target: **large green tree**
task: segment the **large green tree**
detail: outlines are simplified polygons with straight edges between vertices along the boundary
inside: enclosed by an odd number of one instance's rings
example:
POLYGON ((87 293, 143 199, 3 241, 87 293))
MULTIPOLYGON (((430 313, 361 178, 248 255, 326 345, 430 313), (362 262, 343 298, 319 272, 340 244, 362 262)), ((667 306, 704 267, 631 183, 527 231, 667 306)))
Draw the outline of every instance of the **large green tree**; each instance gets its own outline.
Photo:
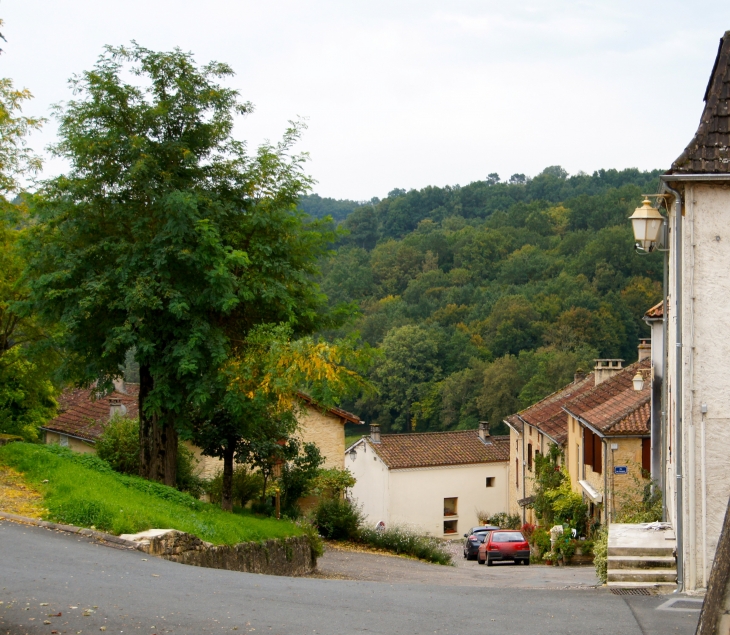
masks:
POLYGON ((302 171, 303 156, 290 154, 301 128, 294 124, 278 145, 263 144, 252 157, 232 134, 236 117, 250 113, 253 107, 223 83, 234 74, 229 66, 214 62, 198 67, 191 54, 180 51, 155 52, 134 44, 128 47, 107 47, 93 68, 71 79, 75 98, 57 110, 60 139, 53 152, 71 165, 67 174, 45 183, 34 204, 38 223, 30 246, 35 252, 31 263, 33 302, 45 317, 63 324, 63 343, 69 354, 64 372, 76 382, 108 387, 133 348, 140 372, 140 462, 142 475, 174 485, 178 433, 191 434, 190 412, 211 400, 210 380, 255 324, 289 322, 297 333, 307 333, 324 324, 320 309, 325 299, 311 279, 317 273, 316 262, 332 239, 295 207, 311 180, 302 171))

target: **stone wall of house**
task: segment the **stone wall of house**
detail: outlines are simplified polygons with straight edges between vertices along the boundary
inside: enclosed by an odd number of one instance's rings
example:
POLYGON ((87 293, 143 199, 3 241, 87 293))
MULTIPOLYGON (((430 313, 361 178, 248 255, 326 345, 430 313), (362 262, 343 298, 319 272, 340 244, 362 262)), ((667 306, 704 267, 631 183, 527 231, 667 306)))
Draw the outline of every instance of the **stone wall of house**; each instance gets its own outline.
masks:
POLYGON ((235 545, 211 545, 190 534, 173 530, 151 538, 143 550, 152 555, 176 562, 189 565, 254 573, 289 576, 301 576, 312 572, 316 566, 316 558, 313 553, 309 538, 304 536, 261 542, 248 542, 235 545))
POLYGON ((76 438, 49 431, 45 431, 45 443, 50 444, 63 445, 76 452, 83 453, 95 453, 96 450, 93 444, 76 438), (62 444, 62 436, 65 437, 65 442, 62 444))
POLYGON ((508 490, 508 510, 510 514, 518 514, 522 518, 522 509, 517 502, 522 498, 522 481, 521 458, 521 436, 515 430, 510 427, 510 452, 509 467, 508 490))
POLYGON ((322 467, 329 468, 335 467, 342 469, 344 465, 345 435, 344 430, 344 423, 340 418, 307 404, 299 418, 300 426, 298 437, 304 442, 316 443, 325 460, 322 467))

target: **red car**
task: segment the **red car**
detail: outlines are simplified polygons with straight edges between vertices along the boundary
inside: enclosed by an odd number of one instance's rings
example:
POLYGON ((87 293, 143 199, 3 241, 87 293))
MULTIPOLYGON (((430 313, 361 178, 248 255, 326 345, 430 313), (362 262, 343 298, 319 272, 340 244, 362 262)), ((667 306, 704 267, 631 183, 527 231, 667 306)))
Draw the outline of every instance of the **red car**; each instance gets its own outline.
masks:
POLYGON ((500 530, 498 531, 492 531, 489 535, 479 547, 477 558, 479 564, 486 564, 490 566, 496 561, 512 561, 516 564, 524 563, 526 565, 530 565, 530 549, 529 544, 525 539, 521 532, 516 530, 500 530))

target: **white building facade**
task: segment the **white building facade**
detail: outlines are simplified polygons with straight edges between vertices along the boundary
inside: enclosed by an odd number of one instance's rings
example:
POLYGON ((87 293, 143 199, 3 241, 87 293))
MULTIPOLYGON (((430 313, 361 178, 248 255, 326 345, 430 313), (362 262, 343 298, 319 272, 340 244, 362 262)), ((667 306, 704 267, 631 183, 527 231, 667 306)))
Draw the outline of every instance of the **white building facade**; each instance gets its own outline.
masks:
POLYGON ((371 427, 371 435, 363 438, 346 450, 345 465, 357 480, 349 495, 361 508, 368 524, 374 526, 382 521, 386 527, 403 526, 423 534, 446 538, 460 536, 479 523, 479 513, 491 515, 508 512, 508 481, 509 437, 490 437, 486 425, 479 430, 447 432, 380 435, 377 425, 371 427))

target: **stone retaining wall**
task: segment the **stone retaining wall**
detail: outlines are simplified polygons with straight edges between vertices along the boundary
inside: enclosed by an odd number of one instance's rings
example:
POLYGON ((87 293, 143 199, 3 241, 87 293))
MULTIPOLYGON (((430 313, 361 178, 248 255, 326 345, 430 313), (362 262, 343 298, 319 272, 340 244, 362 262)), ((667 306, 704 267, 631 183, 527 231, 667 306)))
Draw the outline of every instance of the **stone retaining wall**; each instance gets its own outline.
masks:
POLYGON ((317 567, 308 536, 302 536, 278 540, 269 540, 261 543, 253 542, 215 546, 187 533, 172 530, 160 535, 151 537, 138 547, 147 553, 173 561, 189 565, 272 575, 299 576, 310 573, 317 567))

